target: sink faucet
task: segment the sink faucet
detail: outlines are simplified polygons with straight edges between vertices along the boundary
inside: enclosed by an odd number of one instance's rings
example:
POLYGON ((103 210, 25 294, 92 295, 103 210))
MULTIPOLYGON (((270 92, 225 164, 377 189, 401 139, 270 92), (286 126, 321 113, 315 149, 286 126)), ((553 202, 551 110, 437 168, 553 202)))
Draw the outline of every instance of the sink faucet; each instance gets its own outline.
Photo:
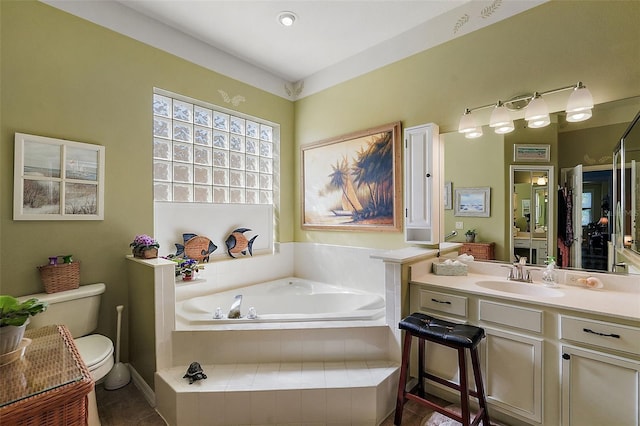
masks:
POLYGON ((514 281, 530 283, 532 282, 529 271, 525 267, 527 259, 526 257, 520 257, 518 261, 514 263, 510 271, 508 278, 509 280, 514 281))

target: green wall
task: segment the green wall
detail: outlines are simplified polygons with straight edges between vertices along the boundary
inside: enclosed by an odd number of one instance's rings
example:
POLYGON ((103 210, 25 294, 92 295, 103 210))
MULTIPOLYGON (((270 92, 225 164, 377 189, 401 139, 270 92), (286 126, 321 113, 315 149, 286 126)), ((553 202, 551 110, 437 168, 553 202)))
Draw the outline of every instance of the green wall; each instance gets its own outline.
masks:
MULTIPOLYGON (((0 277, 0 292, 17 296, 43 291, 36 266, 46 263, 48 256, 70 252, 81 265, 81 283, 105 282, 107 289, 102 305, 98 331, 115 338, 116 304, 127 304, 127 281, 124 255, 130 252, 128 244, 137 233, 153 233, 151 108, 153 88, 157 87, 233 109, 281 124, 281 159, 284 165, 293 163, 293 103, 186 61, 41 3, 33 1, 1 1, 0 5, 1 21, 1 107, 0 139, 1 188, 0 207, 1 217, 0 258, 3 262, 0 277), (12 221, 14 135, 19 132, 103 145, 106 149, 105 219, 101 221, 12 221), (247 100, 236 107, 225 104, 218 92, 219 88, 231 95, 241 94, 247 100)), ((280 215, 280 241, 291 241, 293 237, 292 205, 293 177, 290 168, 282 167, 282 211, 280 215)), ((125 308, 124 322, 123 357, 126 362, 128 313, 125 308)))
MULTIPOLYGON (((513 17, 297 101, 295 107, 296 120, 295 139, 296 151, 302 145, 399 120, 406 127, 432 122, 439 124, 441 133, 456 132, 459 118, 465 108, 484 105, 534 91, 550 90, 583 81, 592 91, 596 103, 640 95, 640 26, 636 25, 640 12, 640 2, 552 1, 513 17)), ((444 147, 446 162, 445 179, 454 181, 454 187, 463 185, 457 182, 474 182, 474 186, 492 186, 492 217, 476 224, 475 220, 465 220, 465 228, 478 227, 482 241, 496 240, 498 253, 503 253, 509 238, 492 226, 507 217, 508 203, 504 189, 508 184, 508 167, 513 157, 513 143, 524 143, 513 135, 506 137, 502 154, 497 141, 487 142, 486 148, 477 148, 482 142, 447 144, 456 138, 446 135, 444 147), (491 163, 492 176, 482 180, 473 180, 468 177, 479 175, 491 163), (493 175, 502 172, 502 178, 493 175)), ((405 246, 402 233, 383 233, 312 231, 300 229, 301 186, 298 178, 295 188, 295 240, 385 248, 398 248, 405 246)), ((533 132, 527 140, 551 144, 552 165, 557 157, 557 126, 550 126, 533 132)), ((552 110, 562 110, 569 96, 565 93, 544 97, 552 110)), ((490 108, 476 112, 481 123, 489 123, 490 108)), ((452 217, 448 211, 445 217, 445 232, 451 231, 452 217)), ((299 177, 302 173, 298 160, 295 172, 299 177)), ((485 136, 491 131, 485 127, 485 136)))

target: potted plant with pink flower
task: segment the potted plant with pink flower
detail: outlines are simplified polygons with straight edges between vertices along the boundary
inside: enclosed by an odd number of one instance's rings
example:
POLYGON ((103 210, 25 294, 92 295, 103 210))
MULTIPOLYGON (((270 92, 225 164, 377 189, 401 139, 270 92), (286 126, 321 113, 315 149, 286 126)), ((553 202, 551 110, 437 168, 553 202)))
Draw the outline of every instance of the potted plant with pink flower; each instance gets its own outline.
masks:
POLYGON ((136 236, 130 246, 132 249, 133 256, 137 258, 145 258, 143 259, 158 258, 158 253, 159 243, 152 237, 145 234, 141 234, 136 236))

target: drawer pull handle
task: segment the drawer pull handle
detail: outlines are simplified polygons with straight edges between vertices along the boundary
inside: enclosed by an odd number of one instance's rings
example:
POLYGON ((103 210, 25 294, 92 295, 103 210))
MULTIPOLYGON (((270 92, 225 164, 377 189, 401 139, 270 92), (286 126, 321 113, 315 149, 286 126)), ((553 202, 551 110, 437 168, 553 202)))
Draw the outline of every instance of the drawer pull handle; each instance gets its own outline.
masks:
POLYGON ((444 301, 438 300, 434 298, 432 298, 431 301, 442 304, 446 304, 451 305, 451 302, 449 301, 444 301))
POLYGON ((620 335, 616 334, 608 334, 604 333, 596 332, 590 329, 584 328, 583 329, 584 332, 594 334, 600 336, 607 337, 620 338, 620 335))

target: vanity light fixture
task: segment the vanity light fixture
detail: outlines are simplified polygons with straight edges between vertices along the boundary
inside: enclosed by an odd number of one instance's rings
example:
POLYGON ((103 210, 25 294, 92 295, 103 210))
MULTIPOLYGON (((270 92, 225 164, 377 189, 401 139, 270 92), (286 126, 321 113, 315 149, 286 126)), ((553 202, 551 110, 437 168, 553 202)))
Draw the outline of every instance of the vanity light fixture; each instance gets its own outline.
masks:
POLYGON ((474 138, 482 135, 482 130, 472 115, 473 111, 493 107, 489 125, 494 129, 495 133, 502 134, 508 133, 514 130, 513 120, 508 110, 514 110, 525 109, 525 117, 528 127, 535 128, 546 127, 550 122, 549 109, 542 97, 551 94, 568 90, 572 90, 566 109, 566 121, 574 122, 587 120, 592 116, 593 100, 591 93, 581 81, 576 84, 542 92, 518 96, 508 100, 472 108, 466 108, 464 113, 460 120, 458 131, 468 138, 474 138))
POLYGON ((277 18, 279 23, 284 26, 286 27, 290 27, 294 25, 294 24, 297 19, 297 15, 294 13, 290 11, 284 11, 279 13, 277 18))

